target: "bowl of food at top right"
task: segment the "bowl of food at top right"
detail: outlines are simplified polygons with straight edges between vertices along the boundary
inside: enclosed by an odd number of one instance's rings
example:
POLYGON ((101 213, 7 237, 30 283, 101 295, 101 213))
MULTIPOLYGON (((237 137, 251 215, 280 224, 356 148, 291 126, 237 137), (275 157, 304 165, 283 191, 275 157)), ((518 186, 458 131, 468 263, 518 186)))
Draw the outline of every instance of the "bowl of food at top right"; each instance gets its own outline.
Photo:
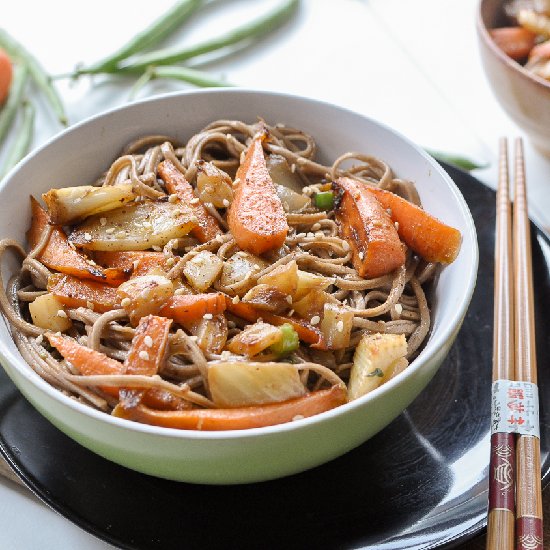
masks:
POLYGON ((495 96, 509 116, 527 134, 533 145, 545 155, 550 156, 550 0, 480 0, 477 18, 477 30, 481 58, 486 75, 495 96))

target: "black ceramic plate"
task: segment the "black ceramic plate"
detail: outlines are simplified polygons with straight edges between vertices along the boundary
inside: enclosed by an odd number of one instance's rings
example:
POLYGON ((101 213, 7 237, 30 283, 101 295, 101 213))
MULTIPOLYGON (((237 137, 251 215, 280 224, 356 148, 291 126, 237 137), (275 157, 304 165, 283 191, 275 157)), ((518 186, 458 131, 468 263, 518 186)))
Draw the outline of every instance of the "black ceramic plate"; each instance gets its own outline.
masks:
MULTIPOLYGON (((82 528, 119 547, 136 549, 293 548, 345 548, 410 549, 451 548, 483 531, 485 524, 488 466, 493 298, 494 192, 467 174, 447 167, 472 209, 478 231, 481 261, 477 287, 468 315, 452 351, 432 382, 414 403, 385 430, 349 454, 308 472, 275 481, 239 486, 200 486, 162 480, 130 471, 94 455, 57 430, 27 403, 2 371, 0 375, 0 450, 24 481, 41 499, 82 528)), ((539 365, 548 365, 550 357, 549 323, 550 291, 550 240, 534 226, 532 232, 539 365)), ((550 414, 550 369, 540 369, 542 456, 544 478, 549 474, 550 414)))

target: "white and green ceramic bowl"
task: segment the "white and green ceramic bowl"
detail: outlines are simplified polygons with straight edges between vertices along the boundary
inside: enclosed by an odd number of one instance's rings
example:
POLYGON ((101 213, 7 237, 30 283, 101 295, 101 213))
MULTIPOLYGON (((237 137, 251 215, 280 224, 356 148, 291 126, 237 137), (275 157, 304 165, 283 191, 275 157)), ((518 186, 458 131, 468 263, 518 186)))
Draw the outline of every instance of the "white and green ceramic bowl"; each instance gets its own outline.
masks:
MULTIPOLYGON (((0 359, 7 373, 26 398, 59 429, 95 453, 122 465, 150 475, 194 483, 225 484, 253 482, 285 476, 322 464, 356 447, 381 430, 405 409, 427 385, 448 353, 464 318, 475 286, 478 258, 476 235, 471 215, 461 194, 444 170, 422 150, 394 131, 362 115, 330 104, 285 94, 235 89, 218 89, 163 96, 122 107, 94 117, 63 132, 20 163, 0 184, 0 202, 3 206, 0 222, 0 236, 24 242, 30 219, 29 194, 37 196, 50 188, 86 184, 107 168, 129 141, 146 134, 164 134, 185 140, 211 121, 222 118, 252 121, 260 117, 271 123, 282 122, 312 134, 318 142, 320 159, 328 164, 345 151, 364 152, 381 158, 389 163, 398 176, 412 180, 416 184, 426 210, 460 230, 463 236, 462 248, 457 260, 441 272, 432 300, 433 328, 424 349, 406 371, 371 393, 353 402, 314 417, 266 428, 224 432, 181 431, 144 425, 112 417, 80 404, 58 392, 34 373, 21 357, 4 322, 0 327, 0 359)), ((4 280, 18 267, 14 260, 2 265, 4 280)))

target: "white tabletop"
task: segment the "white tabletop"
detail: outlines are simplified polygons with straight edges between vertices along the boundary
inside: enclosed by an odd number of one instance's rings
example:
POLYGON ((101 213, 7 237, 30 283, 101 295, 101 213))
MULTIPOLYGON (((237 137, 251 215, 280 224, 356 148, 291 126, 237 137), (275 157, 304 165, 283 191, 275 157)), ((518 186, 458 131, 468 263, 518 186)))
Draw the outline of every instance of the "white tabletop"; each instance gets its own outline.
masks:
MULTIPOLYGON (((391 126, 422 146, 465 156, 490 166, 473 174, 492 188, 496 182, 496 149, 499 136, 524 136, 496 102, 484 76, 480 62, 474 25, 477 0, 304 0, 295 20, 254 47, 206 66, 210 72, 240 86, 291 92, 330 101, 366 114, 391 126)), ((46 2, 4 2, 0 24, 30 50, 52 74, 68 73, 80 62, 92 62, 109 53, 171 5, 173 0, 156 0, 153 5, 137 0, 98 0, 85 4, 66 0, 50 0, 46 2)), ((0 479, 0 548, 32 550, 98 549, 111 548, 49 509, 27 491, 6 480, 0 479)), ((63 96, 71 124, 127 101, 132 82, 127 80, 114 82, 97 77, 76 82, 59 81, 58 86, 63 96)), ((198 41, 242 20, 238 14, 249 16, 267 10, 281 0, 242 0, 231 2, 214 2, 215 9, 198 18, 172 41, 181 43, 198 41)), ((531 215, 543 226, 550 227, 550 160, 541 156, 525 141, 531 215)), ((41 100, 37 100, 37 127, 34 146, 38 146, 61 130, 41 100)), ((187 88, 183 83, 156 82, 142 89, 140 96, 187 88)))

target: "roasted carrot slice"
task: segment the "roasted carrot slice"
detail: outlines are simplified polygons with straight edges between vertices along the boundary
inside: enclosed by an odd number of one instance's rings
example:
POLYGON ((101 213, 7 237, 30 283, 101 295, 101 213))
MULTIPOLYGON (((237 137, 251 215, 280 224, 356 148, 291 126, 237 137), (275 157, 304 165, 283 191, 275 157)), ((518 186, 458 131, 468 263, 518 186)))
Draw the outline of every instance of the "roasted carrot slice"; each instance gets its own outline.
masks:
POLYGON ((274 314, 264 311, 257 310, 253 305, 241 302, 233 303, 231 298, 227 295, 226 300, 227 311, 241 318, 253 323, 260 319, 275 326, 280 326, 287 323, 291 324, 301 340, 315 348, 320 349, 327 349, 322 333, 319 329, 303 320, 274 314))
MULTIPOLYGON (((172 320, 162 317, 151 315, 141 318, 134 335, 125 363, 125 374, 134 374, 152 376, 158 373, 160 367, 165 359, 168 343, 168 337, 172 320)), ((137 406, 141 402, 145 390, 121 388, 119 393, 121 406, 127 409, 137 406)))
POLYGON ((506 27, 491 29, 489 33, 496 45, 508 56, 518 61, 527 57, 535 44, 536 34, 520 26, 514 27, 506 27))
MULTIPOLYGON (((57 348, 60 354, 85 376, 102 375, 119 375, 124 374, 124 365, 102 353, 81 345, 71 338, 61 336, 48 332, 47 337, 53 347, 57 348)), ((189 403, 165 390, 152 388, 147 390, 143 396, 142 402, 151 408, 162 410, 184 410, 190 408, 189 403)), ((114 397, 119 397, 119 389, 114 386, 103 386, 99 388, 105 393, 114 397)))
POLYGON ((54 274, 49 277, 48 284, 48 291, 58 298, 60 302, 69 307, 93 307, 94 311, 101 313, 121 307, 117 292, 117 288, 106 284, 93 281, 88 281, 68 275, 54 274))
POLYGON ((158 267, 163 268, 166 264, 166 257, 162 252, 140 251, 98 251, 94 253, 94 260, 103 267, 120 269, 126 274, 134 277, 148 274, 153 269, 158 267))
POLYGON ((46 266, 57 271, 80 278, 89 279, 110 284, 115 286, 127 279, 123 270, 117 267, 105 269, 96 264, 70 245, 66 235, 61 226, 52 224, 47 213, 33 197, 31 198, 32 223, 27 235, 31 249, 36 246, 49 225, 52 225, 52 233, 46 245, 37 257, 46 266))
POLYGON ((203 243, 208 241, 223 233, 216 219, 208 212, 200 201, 195 195, 191 186, 184 176, 170 160, 165 160, 158 165, 158 172, 165 183, 167 189, 171 194, 175 194, 180 200, 190 208, 198 220, 198 224, 190 232, 191 235, 203 243))
POLYGON ((214 316, 224 312, 226 308, 226 301, 224 296, 220 293, 203 293, 205 294, 183 295, 177 295, 170 297, 160 310, 159 314, 174 320, 179 323, 183 324, 200 319, 207 314, 214 316))
POLYGON ((391 192, 376 188, 368 188, 369 192, 379 201, 383 208, 391 210, 391 217, 398 227, 398 233, 404 243, 428 262, 438 262, 448 264, 454 261, 458 254, 460 249, 462 238, 460 231, 443 223, 419 207, 391 192))
POLYGON ((284 243, 289 229, 284 210, 266 165, 262 144, 264 135, 255 138, 248 149, 243 162, 239 167, 236 175, 233 201, 228 212, 228 224, 231 232, 240 248, 257 255, 280 248, 284 243))
POLYGON ((405 248, 400 240, 396 229, 389 215, 376 199, 369 193, 366 186, 354 179, 345 177, 341 177, 332 184, 336 193, 335 206, 335 213, 340 235, 350 245, 352 252, 352 262, 359 275, 366 278, 375 278, 389 273, 405 263, 405 248))
POLYGON ((184 411, 157 411, 141 405, 126 411, 122 406, 117 406, 113 412, 114 416, 125 418, 143 423, 170 428, 193 430, 238 430, 270 426, 290 422, 297 417, 309 417, 330 410, 347 402, 347 391, 343 386, 336 385, 329 389, 316 391, 304 396, 279 403, 231 409, 195 409, 184 411))

